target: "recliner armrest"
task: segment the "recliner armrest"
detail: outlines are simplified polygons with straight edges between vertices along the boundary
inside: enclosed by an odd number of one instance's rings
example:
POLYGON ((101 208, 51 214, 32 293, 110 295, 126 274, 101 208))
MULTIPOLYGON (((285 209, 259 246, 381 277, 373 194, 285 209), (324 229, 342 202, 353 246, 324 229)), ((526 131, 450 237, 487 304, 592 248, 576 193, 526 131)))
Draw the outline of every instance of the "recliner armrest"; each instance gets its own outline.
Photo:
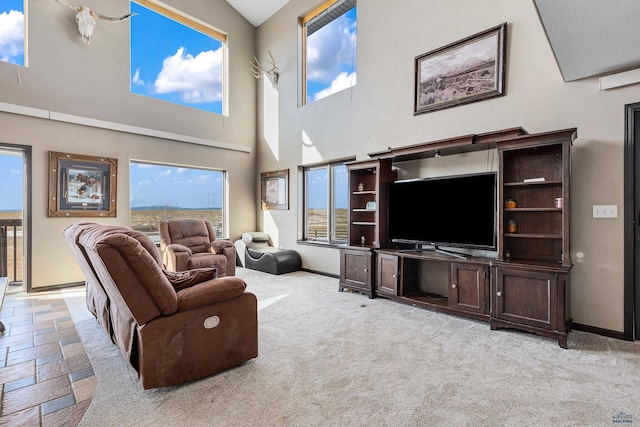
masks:
POLYGON ((166 248, 166 250, 176 252, 188 252, 191 256, 192 252, 187 246, 186 246, 179 244, 169 244, 166 248))
POLYGON ((232 299, 237 297, 244 293, 247 285, 243 280, 235 276, 226 276, 200 283, 177 292, 178 300, 178 311, 188 310, 207 305, 232 299))
POLYGON ((217 240, 211 243, 210 249, 215 253, 218 254, 223 252, 224 248, 230 247, 234 246, 232 242, 225 240, 217 240))

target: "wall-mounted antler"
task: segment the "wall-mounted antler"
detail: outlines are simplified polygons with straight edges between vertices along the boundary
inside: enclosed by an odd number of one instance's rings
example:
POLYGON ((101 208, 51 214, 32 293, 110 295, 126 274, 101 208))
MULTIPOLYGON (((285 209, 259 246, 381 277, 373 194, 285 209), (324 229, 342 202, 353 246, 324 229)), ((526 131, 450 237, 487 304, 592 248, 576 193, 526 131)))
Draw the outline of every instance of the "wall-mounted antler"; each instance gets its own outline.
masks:
POLYGON ((278 81, 279 77, 279 70, 275 63, 275 61, 270 50, 268 51, 270 59, 266 61, 273 67, 269 70, 265 70, 261 65, 255 55, 253 56, 254 62, 250 62, 251 68, 254 75, 258 80, 262 75, 269 75, 273 86, 277 86, 278 81))
POLYGON ((96 19, 100 19, 115 22, 120 22, 138 14, 136 13, 131 13, 118 17, 111 17, 103 15, 92 10, 87 7, 73 4, 67 0, 54 0, 57 2, 68 7, 76 12, 76 21, 78 24, 78 30, 82 37, 83 42, 88 45, 94 29, 96 25, 96 19))

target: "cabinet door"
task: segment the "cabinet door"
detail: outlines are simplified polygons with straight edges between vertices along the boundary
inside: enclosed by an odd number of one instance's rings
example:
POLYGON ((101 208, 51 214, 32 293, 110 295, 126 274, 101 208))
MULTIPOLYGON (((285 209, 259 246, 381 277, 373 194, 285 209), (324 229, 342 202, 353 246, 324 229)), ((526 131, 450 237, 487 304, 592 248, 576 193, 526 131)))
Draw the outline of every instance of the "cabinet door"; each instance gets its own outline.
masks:
POLYGON ((486 299, 488 292, 487 266, 463 263, 457 263, 451 262, 449 296, 449 307, 458 309, 469 312, 481 313, 483 314, 487 312, 486 299))
POLYGON ((371 297, 372 291, 372 255, 370 251, 340 249, 340 291, 346 288, 350 288, 362 291, 368 293, 371 297))
POLYGON ((377 257, 376 280, 376 292, 380 294, 393 296, 397 295, 398 283, 399 259, 397 256, 378 253, 377 257))
POLYGON ((495 317, 506 321, 528 325, 553 331, 558 329, 558 274, 496 267, 493 275, 494 281, 494 297, 495 317))

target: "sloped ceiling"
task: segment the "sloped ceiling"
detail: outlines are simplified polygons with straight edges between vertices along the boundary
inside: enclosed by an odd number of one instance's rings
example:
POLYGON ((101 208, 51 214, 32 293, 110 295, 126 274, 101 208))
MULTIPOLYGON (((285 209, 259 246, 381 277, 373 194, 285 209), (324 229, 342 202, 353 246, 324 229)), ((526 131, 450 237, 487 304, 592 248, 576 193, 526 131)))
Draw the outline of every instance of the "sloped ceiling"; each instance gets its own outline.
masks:
POLYGON ((565 81, 572 81, 584 78, 620 72, 640 67, 640 0, 533 0, 562 74, 565 81))
POLYGON ((227 0, 228 3, 241 14, 255 27, 259 26, 286 4, 287 4, 289 0, 227 0))

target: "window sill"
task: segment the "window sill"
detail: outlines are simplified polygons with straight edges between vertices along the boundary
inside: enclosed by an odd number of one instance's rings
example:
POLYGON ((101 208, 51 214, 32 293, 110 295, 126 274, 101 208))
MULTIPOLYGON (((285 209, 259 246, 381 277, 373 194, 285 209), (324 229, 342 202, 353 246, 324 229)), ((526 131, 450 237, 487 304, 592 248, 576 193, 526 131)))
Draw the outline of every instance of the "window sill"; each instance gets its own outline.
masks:
POLYGON ((306 240, 297 240, 296 244, 301 245, 312 246, 316 247, 329 248, 338 248, 347 244, 346 243, 332 243, 320 241, 306 240))

